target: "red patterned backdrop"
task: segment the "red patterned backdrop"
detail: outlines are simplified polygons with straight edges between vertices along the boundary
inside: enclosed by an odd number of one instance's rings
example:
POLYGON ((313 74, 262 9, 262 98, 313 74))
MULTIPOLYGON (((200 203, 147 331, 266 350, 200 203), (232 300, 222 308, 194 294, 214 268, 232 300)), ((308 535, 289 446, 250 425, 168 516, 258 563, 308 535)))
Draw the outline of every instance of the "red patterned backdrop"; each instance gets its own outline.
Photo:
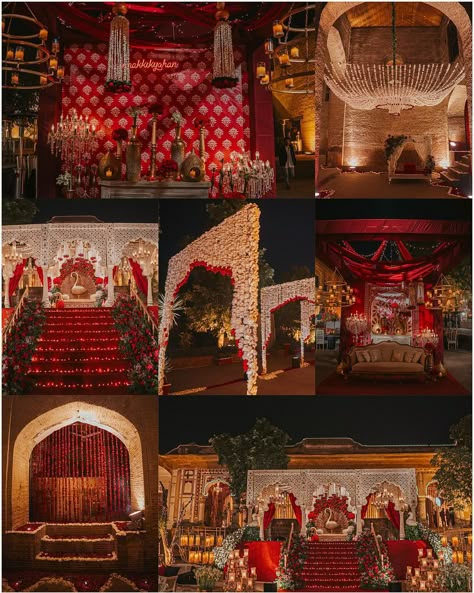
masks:
MULTIPOLYGON (((157 155, 158 161, 170 158, 171 144, 174 138, 174 125, 169 116, 173 111, 178 110, 186 120, 182 130, 182 138, 187 143, 186 154, 193 148, 198 152, 199 144, 199 133, 192 123, 196 117, 209 118, 206 142, 208 173, 214 165, 220 169, 220 160, 227 157, 234 151, 250 150, 250 143, 248 87, 246 63, 240 50, 235 49, 235 61, 240 81, 235 89, 216 89, 211 85, 213 53, 209 49, 172 53, 166 52, 131 50, 131 62, 146 60, 177 62, 178 68, 158 70, 135 68, 131 70, 133 87, 132 92, 115 94, 104 91, 107 68, 107 48, 105 44, 91 45, 67 47, 64 57, 67 68, 62 100, 64 117, 74 107, 80 115, 89 116, 89 121, 97 126, 99 142, 96 158, 98 162, 107 149, 114 149, 115 143, 111 138, 112 131, 120 126, 131 130, 132 117, 125 112, 130 107, 160 102, 168 113, 158 124, 157 139, 157 155)), ((151 135, 150 115, 139 115, 139 137, 143 142, 142 165, 142 175, 148 171, 150 158, 149 143, 151 135)))

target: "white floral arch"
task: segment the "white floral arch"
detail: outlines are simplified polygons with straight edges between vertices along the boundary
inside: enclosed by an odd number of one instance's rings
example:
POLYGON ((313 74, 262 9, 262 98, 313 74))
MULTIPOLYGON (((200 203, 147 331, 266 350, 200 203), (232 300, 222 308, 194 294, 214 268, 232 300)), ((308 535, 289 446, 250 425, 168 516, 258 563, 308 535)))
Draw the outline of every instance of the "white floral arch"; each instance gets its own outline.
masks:
POLYGON ((388 167, 388 174, 391 175, 395 173, 398 161, 406 145, 412 143, 424 166, 428 157, 432 152, 432 143, 431 136, 407 136, 400 145, 396 147, 394 151, 387 161, 388 167))
POLYGON ((261 307, 261 345, 262 371, 265 375, 267 371, 266 349, 271 335, 271 316, 274 311, 293 301, 300 301, 301 305, 300 360, 304 362, 304 344, 310 334, 310 319, 315 313, 315 278, 313 277, 262 288, 260 293, 261 307))
POLYGON ((231 323, 236 342, 243 359, 244 369, 247 374, 247 395, 256 395, 257 391, 258 362, 257 349, 258 301, 259 266, 258 264, 259 252, 260 209, 254 204, 248 204, 242 209, 202 235, 169 260, 165 289, 164 305, 161 317, 159 332, 159 395, 163 393, 165 359, 170 330, 172 325, 172 308, 178 292, 187 281, 193 268, 203 266, 210 271, 230 275, 233 285, 233 293, 231 323))

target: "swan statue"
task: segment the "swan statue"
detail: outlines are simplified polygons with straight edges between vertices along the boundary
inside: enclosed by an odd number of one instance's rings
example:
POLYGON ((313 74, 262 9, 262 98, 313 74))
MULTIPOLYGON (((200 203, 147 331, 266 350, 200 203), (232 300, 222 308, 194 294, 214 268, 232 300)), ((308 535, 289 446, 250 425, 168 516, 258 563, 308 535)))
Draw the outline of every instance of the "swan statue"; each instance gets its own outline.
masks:
POLYGON ((333 518, 333 511, 331 508, 327 507, 325 510, 325 514, 328 518, 328 519, 325 524, 325 528, 330 532, 335 529, 339 526, 338 522, 334 521, 333 518), (329 511, 329 515, 327 514, 329 511))
POLYGON ((417 523, 415 515, 411 510, 408 514, 408 517, 406 521, 406 525, 413 526, 417 525, 417 523))
POLYGON ((71 277, 75 278, 75 282, 72 288, 71 289, 71 293, 74 295, 79 295, 83 294, 87 292, 87 288, 83 286, 77 284, 79 278, 77 272, 71 272, 71 277))

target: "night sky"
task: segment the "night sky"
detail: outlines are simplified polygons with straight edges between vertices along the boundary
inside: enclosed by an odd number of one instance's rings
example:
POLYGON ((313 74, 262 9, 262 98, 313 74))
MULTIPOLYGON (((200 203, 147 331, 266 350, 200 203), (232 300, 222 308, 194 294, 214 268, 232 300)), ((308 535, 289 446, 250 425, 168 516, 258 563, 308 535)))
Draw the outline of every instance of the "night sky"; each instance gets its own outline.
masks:
POLYGON ((87 215, 96 217, 103 222, 117 222, 156 223, 158 220, 158 204, 156 200, 136 199, 96 200, 87 199, 83 200, 40 200, 36 202, 39 211, 32 222, 37 223, 43 223, 47 222, 56 216, 82 216, 87 215))
MULTIPOLYGON (((261 211, 260 224, 260 247, 267 248, 266 259, 275 270, 275 282, 281 282, 281 275, 291 270, 292 266, 306 265, 312 273, 314 266, 314 200, 309 200, 262 200, 257 203, 261 211)), ((162 200, 160 204, 160 273, 165 274, 167 261, 183 248, 182 239, 187 235, 196 238, 209 229, 209 219, 205 209, 206 201, 200 200, 162 200)))
POLYGON ((286 397, 214 397, 198 396, 166 397, 159 398, 159 415, 162 420, 159 425, 160 453, 165 454, 178 445, 195 442, 202 445, 207 444, 210 437, 217 433, 227 432, 238 434, 249 430, 257 417, 264 417, 287 432, 293 444, 305 438, 332 437, 348 437, 366 445, 436 445, 449 443, 449 427, 465 415, 471 414, 471 399, 467 397, 317 397, 290 396, 286 397))

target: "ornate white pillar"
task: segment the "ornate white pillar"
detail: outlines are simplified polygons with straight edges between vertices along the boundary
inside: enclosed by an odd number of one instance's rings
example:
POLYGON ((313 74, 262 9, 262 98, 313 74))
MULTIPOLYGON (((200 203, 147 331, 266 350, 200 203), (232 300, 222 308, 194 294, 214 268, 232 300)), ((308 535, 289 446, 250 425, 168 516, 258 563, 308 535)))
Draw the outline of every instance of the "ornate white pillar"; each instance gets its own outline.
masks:
POLYGON ((356 535, 360 535, 362 531, 362 519, 361 515, 362 509, 362 505, 359 505, 355 508, 357 509, 356 526, 356 535))
POLYGON ((153 304, 152 291, 152 278, 153 274, 152 273, 147 276, 147 284, 148 282, 147 289, 147 306, 152 306, 153 304))
POLYGON ((264 531, 264 512, 263 508, 259 508, 258 516, 259 528, 260 534, 259 532, 260 538, 263 542, 265 540, 264 531))
POLYGON ((105 303, 105 306, 111 307, 113 305, 114 299, 114 287, 113 270, 113 266, 108 265, 107 268, 108 283, 107 288, 107 299, 105 303))
POLYGON ((400 521, 400 527, 399 538, 400 540, 404 540, 405 538, 405 530, 404 511, 402 510, 399 511, 400 521))
POLYGON ((48 292, 48 276, 47 272, 45 268, 43 268, 44 272, 43 273, 43 284, 42 301, 43 305, 45 308, 49 308, 51 304, 50 303, 48 292))
POLYGON ((419 520, 423 523, 427 522, 426 498, 426 497, 427 496, 418 495, 418 514, 419 520))
POLYGON ((10 303, 9 286, 10 276, 8 273, 4 274, 4 307, 6 308, 10 308, 10 303))

